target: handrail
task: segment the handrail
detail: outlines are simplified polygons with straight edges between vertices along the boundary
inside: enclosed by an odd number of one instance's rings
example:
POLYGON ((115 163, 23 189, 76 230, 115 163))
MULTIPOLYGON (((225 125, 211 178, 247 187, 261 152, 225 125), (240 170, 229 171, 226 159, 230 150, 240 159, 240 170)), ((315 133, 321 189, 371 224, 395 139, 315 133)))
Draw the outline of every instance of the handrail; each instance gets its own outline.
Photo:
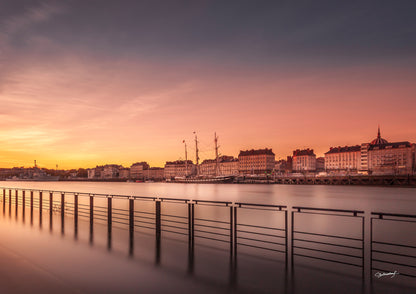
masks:
POLYGON ((360 214, 364 214, 364 211, 356 210, 350 210, 338 209, 320 208, 302 207, 296 206, 291 207, 296 210, 298 210, 298 212, 302 212, 302 210, 311 211, 318 211, 335 212, 352 213, 355 215, 360 214))
POLYGON ((380 217, 378 218, 383 218, 383 216, 399 217, 408 218, 416 218, 416 215, 403 214, 391 213, 374 212, 372 212, 371 215, 376 215, 380 217))

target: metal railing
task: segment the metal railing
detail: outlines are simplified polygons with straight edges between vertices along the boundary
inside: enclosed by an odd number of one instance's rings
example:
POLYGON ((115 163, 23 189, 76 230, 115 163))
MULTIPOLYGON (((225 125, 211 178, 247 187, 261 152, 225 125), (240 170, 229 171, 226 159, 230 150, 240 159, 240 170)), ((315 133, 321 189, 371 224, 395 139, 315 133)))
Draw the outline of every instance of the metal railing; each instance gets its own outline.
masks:
POLYGON ((395 229, 400 231, 402 225, 408 225, 412 226, 414 232, 416 232, 416 215, 399 214, 376 212, 371 212, 370 248, 370 270, 372 274, 371 277, 374 278, 373 271, 380 271, 386 273, 397 272, 401 276, 412 278, 416 278, 416 234, 408 234, 405 239, 410 243, 405 243, 404 239, 396 242, 395 238, 386 240, 387 236, 384 236, 383 241, 373 235, 378 231, 374 227, 375 223, 386 225, 389 223, 395 226, 395 229), (390 268, 386 268, 386 266, 390 266, 390 268), (378 264, 375 267, 374 263, 378 264))
POLYGON ((336 263, 361 268, 362 272, 362 277, 364 277, 364 211, 319 208, 299 207, 293 207, 291 229, 292 234, 291 238, 292 242, 291 248, 292 256, 292 269, 294 262, 294 256, 310 258, 327 262, 336 263), (360 219, 358 230, 360 237, 351 237, 350 235, 342 234, 342 230, 338 230, 338 234, 327 234, 308 231, 302 231, 295 228, 295 219, 297 214, 326 216, 332 218, 336 217, 360 219), (297 251, 305 251, 306 253, 300 253, 297 251), (320 249, 322 246, 328 249, 320 249), (325 257, 319 256, 324 255, 325 257), (315 247, 320 246, 319 248, 315 247))
POLYGON ((38 209, 40 227, 45 212, 49 212, 50 224, 52 230, 52 213, 59 213, 61 221, 61 232, 64 233, 65 215, 73 216, 74 238, 78 237, 78 222, 80 218, 89 220, 89 242, 93 242, 94 222, 104 222, 108 228, 108 250, 112 245, 112 227, 119 226, 129 230, 129 255, 134 253, 134 232, 139 231, 154 234, 156 241, 156 263, 160 263, 161 234, 188 239, 188 269, 192 273, 194 265, 194 248, 196 243, 210 242, 228 250, 231 258, 236 260, 238 254, 242 254, 246 250, 275 257, 277 261, 283 256, 286 269, 290 263, 293 271, 295 257, 309 258, 327 263, 336 263, 361 269, 363 279, 365 269, 372 274, 375 270, 382 271, 388 270, 381 265, 400 266, 400 275, 410 278, 416 278, 416 237, 409 236, 409 242, 379 240, 374 234, 376 222, 389 222, 416 225, 416 215, 410 215, 375 212, 371 213, 370 226, 370 256, 365 257, 364 230, 364 211, 321 208, 301 207, 295 206, 290 210, 285 206, 237 202, 196 200, 171 198, 83 193, 77 192, 6 188, 0 187, 2 192, 3 212, 8 208, 10 216, 14 204, 17 218, 18 207, 22 206, 23 218, 29 209, 31 225, 33 223, 34 209, 38 209), (339 227, 335 232, 318 231, 313 228, 302 229, 301 216, 308 218, 316 216, 332 219, 337 218, 350 221, 353 225, 349 234, 339 227), (222 212, 213 214, 205 213, 210 207, 222 212), (288 211, 291 212, 291 226, 288 227, 288 211), (170 204, 175 205, 180 209, 168 210, 170 204), (255 222, 250 221, 266 216, 264 220, 255 222), (113 206, 115 202, 123 204, 118 207, 113 206), (366 257, 369 262, 367 268, 365 262, 366 257), (255 219, 249 216, 255 214, 255 219))

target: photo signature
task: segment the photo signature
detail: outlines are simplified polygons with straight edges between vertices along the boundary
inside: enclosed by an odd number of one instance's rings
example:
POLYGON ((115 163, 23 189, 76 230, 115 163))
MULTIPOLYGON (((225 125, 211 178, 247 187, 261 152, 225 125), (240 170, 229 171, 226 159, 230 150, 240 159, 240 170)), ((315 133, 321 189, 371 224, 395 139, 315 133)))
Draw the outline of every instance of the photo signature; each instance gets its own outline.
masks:
POLYGON ((383 273, 379 272, 375 273, 375 277, 380 278, 384 276, 390 276, 390 278, 392 278, 396 276, 397 275, 399 275, 399 273, 396 269, 394 272, 387 272, 383 273))

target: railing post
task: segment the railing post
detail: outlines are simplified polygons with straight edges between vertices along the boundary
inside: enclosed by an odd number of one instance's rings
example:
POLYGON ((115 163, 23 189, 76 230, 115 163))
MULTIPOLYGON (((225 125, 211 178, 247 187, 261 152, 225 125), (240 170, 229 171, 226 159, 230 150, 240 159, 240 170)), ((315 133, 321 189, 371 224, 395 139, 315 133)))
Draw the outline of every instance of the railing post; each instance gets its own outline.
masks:
POLYGON ((41 191, 39 191, 39 208, 40 214, 42 214, 43 204, 43 192, 41 191))
POLYGON ((93 242, 93 214, 94 200, 93 195, 88 196, 90 197, 90 244, 94 243, 93 242))
POLYGON ((108 203, 107 208, 107 212, 108 230, 108 239, 107 246, 108 250, 111 250, 112 230, 112 196, 108 196, 107 201, 108 203))
MULTIPOLYGON (((293 210, 291 213, 291 269, 292 275, 294 272, 294 216, 295 212, 293 210)), ((292 277, 293 279, 293 276, 292 277)))
POLYGON ((134 250, 134 198, 130 198, 129 201, 129 255, 132 256, 133 256, 134 250))
POLYGON ((78 235, 78 194, 74 194, 74 238, 77 239, 78 235))
POLYGON ((53 192, 50 192, 49 195, 49 215, 50 227, 50 231, 52 231, 53 227, 53 192))
POLYGON ((156 264, 159 264, 160 262, 160 256, 161 234, 161 202, 160 200, 156 200, 155 203, 155 207, 156 219, 155 223, 156 241, 156 264))
POLYGON ((42 227, 42 217, 43 201, 43 192, 41 191, 39 191, 39 226, 42 227))
POLYGON ((286 271, 288 268, 288 212, 289 211, 285 210, 285 265, 286 271))
POLYGON ((33 198, 33 192, 31 189, 30 194, 30 211, 31 225, 33 225, 33 201, 34 203, 33 198))
POLYGON ((15 209, 15 216, 17 220, 18 214, 18 189, 16 189, 15 192, 15 206, 16 204, 15 209))
POLYGON ((193 232, 194 224, 193 226, 194 220, 194 205, 195 204, 188 202, 188 273, 193 273, 194 269, 194 230, 193 232))
POLYGON ((22 193, 22 200, 23 214, 25 210, 25 190, 23 190, 22 193))
POLYGON ((373 269, 373 218, 370 214, 370 264, 369 268, 370 278, 370 284, 372 287, 373 279, 372 271, 373 269))
POLYGON ((65 218, 64 219, 65 215, 65 193, 62 192, 61 195, 61 233, 63 236, 65 229, 64 231, 65 227, 65 222, 64 224, 65 218))
POLYGON ((11 193, 12 195, 12 191, 13 190, 9 189, 9 214, 11 211, 11 206, 12 198, 11 193))

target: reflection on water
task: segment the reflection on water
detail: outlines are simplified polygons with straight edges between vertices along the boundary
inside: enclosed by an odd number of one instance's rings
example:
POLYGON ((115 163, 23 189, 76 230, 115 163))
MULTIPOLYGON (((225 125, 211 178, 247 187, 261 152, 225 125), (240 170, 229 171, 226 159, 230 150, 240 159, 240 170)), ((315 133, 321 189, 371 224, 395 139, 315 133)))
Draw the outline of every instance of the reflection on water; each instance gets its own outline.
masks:
POLYGON ((387 224, 381 224, 382 219, 375 215, 372 221, 370 211, 354 213, 330 213, 319 211, 295 210, 279 206, 232 205, 228 203, 214 202, 145 199, 42 191, 5 190, 0 200, 3 209, 0 219, 1 247, 10 250, 29 260, 64 283, 88 293, 130 293, 139 291, 153 293, 187 293, 197 291, 201 293, 332 293, 414 293, 416 289, 413 269, 410 262, 415 255, 415 224, 409 221, 400 220, 399 224, 386 220, 387 224), (393 279, 373 279, 370 264, 374 269, 397 270, 404 274, 393 279), (398 250, 393 243, 401 244, 398 250), (392 263, 379 264, 386 260, 392 263))

